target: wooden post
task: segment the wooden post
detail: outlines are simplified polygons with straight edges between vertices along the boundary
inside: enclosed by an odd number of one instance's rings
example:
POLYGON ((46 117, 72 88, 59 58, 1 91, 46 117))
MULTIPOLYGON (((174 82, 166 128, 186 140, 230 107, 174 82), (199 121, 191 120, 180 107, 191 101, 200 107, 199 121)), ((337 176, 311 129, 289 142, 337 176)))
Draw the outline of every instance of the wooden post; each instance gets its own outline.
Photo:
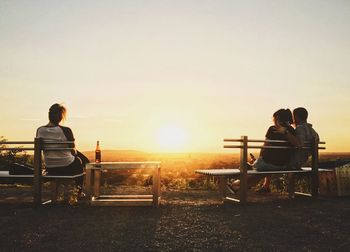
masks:
POLYGON ((85 183, 85 191, 89 197, 92 195, 91 185, 92 179, 92 173, 93 175, 92 169, 88 168, 86 168, 85 183))
POLYGON ((51 180, 53 181, 50 181, 51 193, 51 199, 52 203, 56 203, 57 202, 58 192, 59 183, 55 180, 51 180))
POLYGON ((318 139, 315 139, 313 144, 312 157, 312 184, 311 182, 312 188, 312 197, 317 198, 318 196, 319 183, 318 168, 318 160, 319 156, 318 149, 318 139))
POLYGON ((34 177, 33 181, 34 189, 34 204, 38 206, 41 205, 42 201, 42 189, 41 185, 42 167, 42 157, 41 152, 42 154, 42 143, 41 138, 35 138, 34 141, 34 177))
POLYGON ((244 204, 247 200, 247 193, 248 189, 247 180, 247 166, 248 146, 248 137, 246 136, 241 136, 242 142, 242 146, 240 150, 240 189, 239 191, 240 203, 244 204))
POLYGON ((101 175, 101 171, 102 167, 98 168, 100 169, 93 169, 94 177, 94 182, 93 195, 96 199, 97 198, 100 196, 100 185, 101 175))
POLYGON ((218 180, 219 184, 218 183, 220 194, 224 202, 225 202, 227 194, 227 180, 226 176, 219 176, 218 180))
POLYGON ((292 173, 288 174, 287 173, 288 183, 288 190, 289 198, 294 198, 295 196, 295 175, 292 173))
POLYGON ((159 206, 160 192, 160 165, 156 165, 156 167, 152 170, 154 170, 153 175, 152 187, 153 201, 153 205, 154 207, 158 207, 159 206))

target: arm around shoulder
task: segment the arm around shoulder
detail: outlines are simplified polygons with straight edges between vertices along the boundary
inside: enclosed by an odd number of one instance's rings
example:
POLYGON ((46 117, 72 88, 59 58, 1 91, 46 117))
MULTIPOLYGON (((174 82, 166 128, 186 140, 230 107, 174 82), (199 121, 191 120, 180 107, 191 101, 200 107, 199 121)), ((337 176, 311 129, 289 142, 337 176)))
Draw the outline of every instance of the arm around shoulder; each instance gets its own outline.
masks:
POLYGON ((286 129, 285 134, 286 137, 291 144, 295 147, 299 148, 303 147, 303 143, 300 139, 290 132, 290 130, 286 129))

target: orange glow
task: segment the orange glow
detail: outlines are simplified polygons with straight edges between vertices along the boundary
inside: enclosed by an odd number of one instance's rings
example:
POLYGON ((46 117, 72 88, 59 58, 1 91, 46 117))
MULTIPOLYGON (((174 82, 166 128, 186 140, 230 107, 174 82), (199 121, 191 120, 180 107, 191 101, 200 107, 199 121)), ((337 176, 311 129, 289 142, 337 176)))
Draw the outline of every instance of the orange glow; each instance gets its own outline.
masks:
POLYGON ((157 141, 159 146, 161 150, 166 151, 181 151, 185 149, 188 142, 188 135, 185 129, 182 128, 176 125, 167 125, 158 129, 157 133, 157 141))

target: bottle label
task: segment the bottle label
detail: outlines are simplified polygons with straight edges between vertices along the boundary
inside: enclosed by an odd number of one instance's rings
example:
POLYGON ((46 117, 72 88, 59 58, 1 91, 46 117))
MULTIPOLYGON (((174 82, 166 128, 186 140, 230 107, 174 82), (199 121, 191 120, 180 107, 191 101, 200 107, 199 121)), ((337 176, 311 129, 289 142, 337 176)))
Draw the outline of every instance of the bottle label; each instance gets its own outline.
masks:
POLYGON ((95 155, 95 161, 96 163, 100 163, 101 161, 101 152, 96 152, 95 155))

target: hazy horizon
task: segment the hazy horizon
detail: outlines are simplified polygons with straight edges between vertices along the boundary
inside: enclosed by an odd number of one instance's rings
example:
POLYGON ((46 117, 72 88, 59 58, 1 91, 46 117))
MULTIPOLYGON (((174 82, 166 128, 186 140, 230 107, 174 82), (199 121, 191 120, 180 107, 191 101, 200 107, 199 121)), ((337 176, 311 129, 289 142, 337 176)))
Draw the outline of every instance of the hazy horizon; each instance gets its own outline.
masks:
POLYGON ((327 151, 336 152, 350 150, 350 114, 347 110, 350 106, 350 1, 303 1, 299 0, 273 1, 186 0, 118 1, 107 0, 95 1, 64 0, 60 1, 14 1, 0 2, 0 80, 2 108, 0 123, 0 135, 12 140, 30 140, 34 138, 37 128, 47 123, 48 108, 55 103, 64 103, 68 110, 67 119, 64 125, 72 127, 79 150, 95 150, 96 141, 100 140, 102 149, 133 149, 145 151, 192 152, 224 152, 222 138, 238 138, 243 134, 255 139, 263 139, 267 129, 272 123, 272 113, 281 108, 306 107, 309 111, 309 122, 313 123, 322 140, 326 142, 327 151))
MULTIPOLYGON (((219 151, 215 151, 211 152, 207 151, 199 152, 201 151, 193 151, 175 152, 155 151, 146 151, 134 149, 104 149, 103 152, 128 152, 143 153, 148 154, 146 153, 161 154, 165 154, 163 155, 170 154, 175 154, 173 155, 180 154, 186 155, 191 154, 202 154, 225 155, 229 155, 234 154, 232 155, 237 155, 239 154, 239 150, 227 151, 228 150, 219 151)), ((344 155, 349 155, 349 159, 350 157, 350 151, 342 151, 338 152, 322 150, 319 153, 319 155, 337 155, 335 154, 344 155)), ((86 153, 90 153, 94 154, 96 152, 93 150, 80 150, 81 152, 86 153)), ((252 153, 258 155, 260 151, 248 151, 248 153, 252 153)))

